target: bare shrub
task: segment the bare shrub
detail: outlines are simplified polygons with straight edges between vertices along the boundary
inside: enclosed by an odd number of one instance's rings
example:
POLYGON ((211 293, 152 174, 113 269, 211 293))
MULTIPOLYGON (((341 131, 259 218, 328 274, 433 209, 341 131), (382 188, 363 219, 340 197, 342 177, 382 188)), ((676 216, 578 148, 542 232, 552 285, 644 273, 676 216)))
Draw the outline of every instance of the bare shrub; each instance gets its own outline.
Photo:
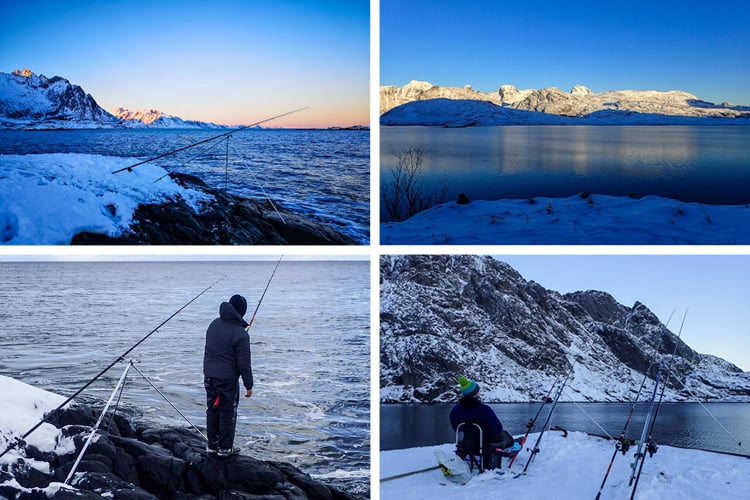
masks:
POLYGON ((431 194, 425 194, 423 186, 423 173, 424 159, 427 152, 426 148, 410 145, 401 150, 393 153, 397 160, 397 166, 391 168, 390 172, 392 179, 390 183, 384 183, 382 189, 384 207, 392 221, 403 221, 422 211, 435 205, 446 201, 449 188, 446 176, 442 176, 439 182, 441 187, 431 194))

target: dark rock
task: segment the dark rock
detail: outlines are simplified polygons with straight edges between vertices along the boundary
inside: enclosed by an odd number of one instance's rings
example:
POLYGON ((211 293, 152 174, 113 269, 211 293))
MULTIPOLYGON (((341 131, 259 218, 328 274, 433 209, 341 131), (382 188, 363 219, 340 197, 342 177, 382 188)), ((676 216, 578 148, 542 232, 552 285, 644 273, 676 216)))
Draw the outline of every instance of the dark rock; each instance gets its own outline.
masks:
POLYGON ((247 199, 209 187, 202 181, 194 176, 176 173, 169 175, 185 187, 202 190, 216 198, 204 207, 200 213, 196 213, 180 198, 159 204, 140 205, 136 210, 130 231, 118 237, 111 237, 97 233, 83 232, 74 236, 70 244, 154 244, 277 245, 301 245, 358 244, 355 240, 324 225, 302 217, 277 206, 283 220, 267 202, 247 199))
POLYGON ((470 202, 469 198, 468 197, 465 193, 459 193, 458 197, 457 198, 457 204, 462 205, 469 204, 470 202))
MULTIPOLYGON (((241 455, 224 458, 205 455, 205 442, 190 429, 162 429, 140 428, 136 431, 129 422, 121 421, 116 423, 119 429, 128 429, 135 437, 125 437, 98 431, 79 464, 72 482, 75 489, 61 488, 51 497, 57 499, 80 498, 99 498, 103 495, 119 499, 134 500, 159 498, 202 499, 226 498, 237 499, 350 499, 355 497, 315 480, 290 464, 264 461, 241 455)), ((84 425, 97 413, 83 404, 58 412, 54 419, 59 422, 82 422, 66 424, 62 429, 64 436, 72 436, 77 449, 76 453, 60 456, 42 453, 27 447, 25 452, 50 463, 51 475, 46 475, 33 468, 20 466, 9 472, 0 471, 0 479, 4 482, 14 477, 26 489, 22 491, 8 486, 0 486, 0 495, 9 498, 46 498, 44 489, 52 482, 64 482, 90 432, 90 426, 84 425)))

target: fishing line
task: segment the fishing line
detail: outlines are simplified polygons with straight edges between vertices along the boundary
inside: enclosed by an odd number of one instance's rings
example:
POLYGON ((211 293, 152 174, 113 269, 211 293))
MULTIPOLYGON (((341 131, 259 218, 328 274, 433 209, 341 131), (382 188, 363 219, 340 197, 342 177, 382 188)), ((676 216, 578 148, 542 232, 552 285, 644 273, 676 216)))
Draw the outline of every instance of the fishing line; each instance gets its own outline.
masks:
POLYGON ((571 402, 586 416, 610 439, 612 440, 616 439, 612 436, 581 406, 567 393, 566 396, 570 402, 571 402))
POLYGON ((194 147, 232 134, 261 124, 270 121, 307 109, 309 107, 305 107, 284 113, 256 122, 252 124, 229 131, 207 139, 202 140, 187 146, 179 148, 157 156, 111 172, 113 174, 125 171, 131 172, 136 167, 153 161, 194 147))
POLYGON ((284 255, 281 255, 274 268, 267 283, 263 292, 260 298, 252 315, 248 325, 245 330, 248 330, 252 326, 253 322, 262 302, 271 283, 278 267, 284 255))
MULTIPOLYGON (((222 144, 224 141, 218 141, 212 145, 205 151, 197 154, 191 158, 186 161, 174 170, 180 169, 186 166, 193 161, 201 157, 202 156, 206 155, 218 145, 222 144)), ((155 183, 166 177, 170 175, 170 171, 153 181, 155 183)))
MULTIPOLYGON (((119 362, 124 360, 125 357, 158 330, 168 322, 210 289, 227 277, 223 276, 198 294, 180 308, 135 344, 113 361, 106 367, 57 407, 46 415, 55 414, 76 397, 119 362)), ((1 457, 18 445, 29 435, 47 421, 47 416, 45 416, 35 425, 17 439, 10 443, 6 449, 0 455, 1 457)))
POLYGON ((285 220, 270 197, 267 193, 264 188, 260 183, 257 178, 252 171, 251 167, 243 160, 241 160, 244 165, 248 168, 248 172, 255 182, 260 189, 263 194, 271 205, 273 209, 280 218, 283 223, 286 224, 285 220))
POLYGON ((154 390, 159 393, 162 397, 173 409, 179 413, 186 422, 190 425, 208 442, 207 436, 195 425, 165 396, 152 382, 136 365, 131 363, 133 367, 148 383, 154 390))

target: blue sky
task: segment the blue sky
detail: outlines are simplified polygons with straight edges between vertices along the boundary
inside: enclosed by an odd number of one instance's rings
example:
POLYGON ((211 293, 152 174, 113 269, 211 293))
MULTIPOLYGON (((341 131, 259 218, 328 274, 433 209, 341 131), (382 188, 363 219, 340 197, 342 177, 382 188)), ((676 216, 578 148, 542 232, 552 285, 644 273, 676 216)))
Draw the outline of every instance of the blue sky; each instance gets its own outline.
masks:
POLYGON ((0 72, 26 68, 47 76, 62 76, 84 88, 107 110, 121 105, 132 109, 153 108, 185 118, 231 124, 250 123, 308 105, 311 109, 271 123, 267 126, 336 126, 369 125, 370 16, 368 0, 344 1, 189 1, 33 1, 0 0, 2 23, 0 34, 0 72))
POLYGON ((496 255, 495 258, 511 265, 526 279, 536 281, 546 288, 564 293, 592 289, 607 292, 623 305, 630 307, 637 301, 644 303, 665 324, 674 310, 674 315, 669 325, 670 330, 676 334, 686 310, 687 314, 681 338, 696 351, 721 357, 737 365, 745 371, 750 371, 750 309, 746 305, 750 296, 750 255, 496 255))
POLYGON ((532 2, 458 1, 414 1, 382 0, 380 4, 380 82, 384 85, 403 85, 414 79, 445 86, 472 85, 476 90, 495 91, 502 84, 512 84, 521 89, 555 87, 568 91, 576 84, 584 85, 596 92, 611 90, 685 90, 711 102, 750 105, 750 1, 649 1, 609 2, 585 0, 562 2, 540 0, 532 2))

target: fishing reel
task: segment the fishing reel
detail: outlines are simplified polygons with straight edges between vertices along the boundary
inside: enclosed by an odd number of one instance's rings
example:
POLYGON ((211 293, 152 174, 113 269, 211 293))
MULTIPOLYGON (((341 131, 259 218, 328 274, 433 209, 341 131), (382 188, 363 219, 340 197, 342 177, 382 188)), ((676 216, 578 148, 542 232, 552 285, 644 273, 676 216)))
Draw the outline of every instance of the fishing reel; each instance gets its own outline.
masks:
POLYGON ((620 451, 624 456, 632 445, 636 443, 633 440, 621 438, 617 440, 616 446, 616 450, 620 451))

